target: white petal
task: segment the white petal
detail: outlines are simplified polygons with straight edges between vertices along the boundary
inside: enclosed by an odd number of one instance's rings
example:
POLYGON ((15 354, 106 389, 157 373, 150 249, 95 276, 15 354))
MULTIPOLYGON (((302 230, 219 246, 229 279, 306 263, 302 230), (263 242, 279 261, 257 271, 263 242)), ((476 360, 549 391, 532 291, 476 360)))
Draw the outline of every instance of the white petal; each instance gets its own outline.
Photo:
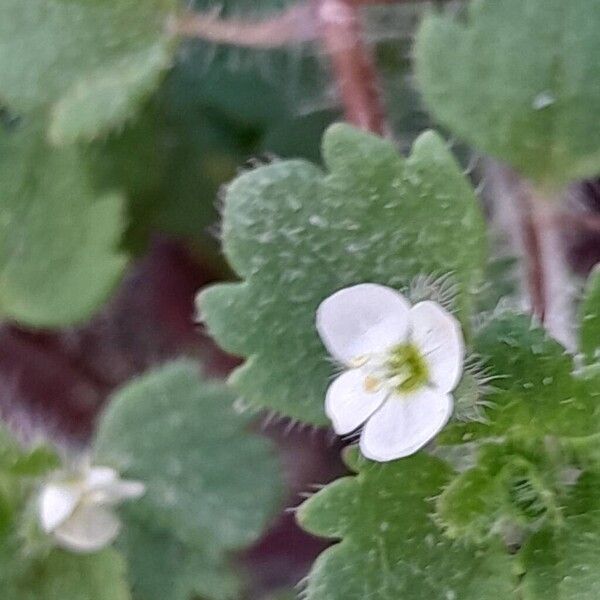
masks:
POLYGON ((317 310, 316 323, 317 329, 325 346, 333 357, 345 364, 350 364, 353 359, 374 352, 380 352, 405 339, 408 331, 408 313, 410 305, 400 293, 390 288, 375 284, 361 284, 340 290, 322 302, 317 310))
POLYGON ((364 422, 383 402, 388 392, 384 390, 369 392, 365 389, 365 378, 367 374, 363 369, 353 369, 344 373, 334 380, 327 390, 325 408, 327 416, 331 419, 334 430, 341 435, 346 434, 354 430, 364 422))
POLYGON ((63 484, 53 483, 45 486, 42 491, 39 503, 39 515, 42 528, 45 532, 51 532, 62 523, 71 516, 82 496, 82 491, 80 485, 64 483, 63 484))
POLYGON ((102 488, 98 488, 85 496, 89 502, 97 504, 110 505, 114 505, 119 503, 124 500, 140 498, 145 493, 146 487, 144 483, 137 481, 123 480, 119 480, 102 488))
POLYGON ((99 466, 101 467, 92 467, 87 471, 85 479, 85 485, 88 490, 103 489, 110 486, 119 480, 118 472, 112 468, 99 466))
POLYGON ((118 518, 108 509, 93 505, 83 505, 78 508, 70 518, 54 531, 54 538, 61 547, 76 552, 86 553, 98 551, 112 543, 119 534, 121 524, 118 518))
POLYGON ((453 401, 450 395, 424 388, 415 393, 403 396, 396 395, 390 396, 380 409, 368 420, 363 430, 360 441, 360 449, 364 456, 375 461, 384 462, 408 456, 416 452, 430 441, 446 424, 452 412, 453 401))
POLYGON ((461 379, 464 360, 464 341, 459 321, 435 302, 427 301, 417 304, 411 308, 409 316, 411 331, 410 335, 411 339, 419 348, 424 355, 428 364, 430 373, 430 383, 442 392, 448 392, 453 390, 461 379))

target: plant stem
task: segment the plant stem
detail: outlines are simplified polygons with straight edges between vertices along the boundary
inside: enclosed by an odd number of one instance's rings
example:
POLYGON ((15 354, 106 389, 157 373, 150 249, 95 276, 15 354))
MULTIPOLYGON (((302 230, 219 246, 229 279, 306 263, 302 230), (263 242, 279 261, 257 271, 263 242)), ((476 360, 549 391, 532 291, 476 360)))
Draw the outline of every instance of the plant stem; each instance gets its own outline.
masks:
POLYGON ((258 20, 253 20, 238 18, 222 19, 217 12, 189 12, 171 24, 171 31, 180 35, 199 38, 210 42, 234 45, 239 47, 262 48, 276 48, 290 44, 311 41, 317 39, 317 27, 313 9, 309 4, 302 2, 282 11, 258 20))
POLYGON ((561 230, 557 200, 540 196, 529 183, 507 168, 493 164, 486 169, 498 223, 508 234, 511 244, 521 248, 522 260, 523 286, 527 293, 531 310, 540 320, 550 334, 569 349, 574 348, 572 321, 573 293, 561 230))
POLYGON ((521 189, 518 200, 523 244, 525 255, 525 262, 526 276, 533 313, 544 323, 546 316, 547 307, 545 273, 541 235, 541 226, 536 217, 534 200, 526 190, 521 189))
POLYGON ((357 4, 351 0, 313 0, 316 6, 319 29, 323 47, 331 62, 333 74, 344 111, 346 120, 360 128, 381 135, 388 134, 390 130, 386 120, 375 63, 369 47, 364 42, 357 4))
MULTIPOLYGON (((220 44, 226 44, 242 47, 265 49, 283 47, 291 44, 315 41, 318 37, 318 23, 312 0, 304 0, 281 11, 266 15, 259 19, 252 19, 241 17, 221 18, 218 11, 208 11, 202 12, 190 11, 171 22, 169 27, 172 33, 186 37, 193 37, 220 44)), ((429 0, 347 0, 346 4, 356 8, 380 5, 421 3, 429 0)))

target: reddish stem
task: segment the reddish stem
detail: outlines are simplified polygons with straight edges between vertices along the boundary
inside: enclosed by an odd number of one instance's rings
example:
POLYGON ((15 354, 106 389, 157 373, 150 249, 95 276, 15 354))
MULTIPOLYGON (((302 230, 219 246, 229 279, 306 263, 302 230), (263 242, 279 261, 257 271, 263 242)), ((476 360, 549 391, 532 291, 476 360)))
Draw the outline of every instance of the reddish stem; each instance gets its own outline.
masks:
MULTIPOLYGON (((188 37, 194 37, 219 44, 228 44, 240 47, 261 48, 276 48, 295 43, 311 42, 317 39, 317 21, 311 2, 315 4, 315 0, 304 0, 280 12, 267 15, 260 19, 234 18, 222 19, 216 11, 208 12, 189 12, 169 24, 172 33, 188 37)), ((356 8, 380 5, 421 3, 430 0, 346 0, 345 4, 356 8)))
POLYGON ((275 48, 294 43, 300 43, 316 39, 316 22, 311 5, 304 3, 300 3, 287 9, 259 20, 251 20, 239 18, 222 19, 217 13, 190 12, 172 23, 171 28, 172 32, 183 36, 200 38, 207 41, 224 44, 229 44, 241 47, 266 48, 275 48))
POLYGON ((545 319, 547 306, 545 276, 542 245, 540 231, 540 224, 536 218, 533 199, 526 191, 520 194, 519 208, 521 216, 521 225, 523 240, 523 245, 526 256, 526 262, 525 267, 527 275, 527 280, 533 311, 543 323, 545 319))
POLYGON ((556 223, 563 227, 567 225, 571 226, 594 233, 600 233, 600 215, 584 212, 564 212, 556 215, 556 223))
POLYGON ((349 0, 313 0, 316 5, 322 43, 331 61, 334 76, 347 121, 367 131, 382 135, 389 132, 385 116, 375 64, 371 51, 364 42, 356 2, 349 0))

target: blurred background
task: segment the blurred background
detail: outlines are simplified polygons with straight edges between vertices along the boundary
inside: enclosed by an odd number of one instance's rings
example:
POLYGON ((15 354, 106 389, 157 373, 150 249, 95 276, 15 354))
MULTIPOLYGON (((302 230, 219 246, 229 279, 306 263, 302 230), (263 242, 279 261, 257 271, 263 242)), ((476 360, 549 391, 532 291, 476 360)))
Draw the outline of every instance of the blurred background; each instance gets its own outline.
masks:
MULTIPOLYGON (((121 284, 107 305, 85 326, 49 332, 28 330, 5 322, 0 328, 0 410, 3 416, 33 430, 41 425, 70 446, 84 445, 93 428, 94 419, 111 391, 134 376, 173 357, 187 355, 198 359, 213 377, 225 377, 237 360, 220 352, 194 320, 194 295, 204 284, 232 278, 219 249, 219 192, 240 170, 285 157, 302 157, 319 163, 320 136, 329 124, 343 117, 342 103, 332 75, 331 60, 310 30, 305 38, 275 48, 218 43, 207 35, 192 36, 180 46, 175 64, 136 119, 119 132, 86 148, 91 176, 99 187, 118 184, 127 191, 129 227, 123 244, 134 257, 121 284)), ((405 150, 418 133, 430 125, 411 78, 411 39, 422 12, 435 3, 452 12, 461 11, 463 2, 413 2, 367 7, 361 13, 364 41, 374 56, 389 124, 400 149, 405 150)), ((240 567, 250 572, 254 598, 293 598, 293 587, 304 575, 324 544, 299 531, 290 511, 282 513, 263 540, 239 558, 240 567)), ((301 494, 342 474, 338 443, 329 431, 300 429, 284 421, 263 422, 260 418, 255 425, 279 444, 288 487, 287 507, 299 505, 301 494)), ((584 276, 600 256, 600 181, 582 182, 568 191, 559 237, 574 273, 584 276)), ((509 216, 500 214, 496 202, 501 168, 473 155, 468 148, 452 145, 477 186, 492 224, 497 224, 498 255, 505 259, 503 277, 520 248, 511 243, 509 216)), ((216 9, 213 1, 199 0, 189 7, 219 21, 255 25, 283 15, 294 3, 286 0, 225 0, 216 9)), ((10 128, 14 117, 2 110, 0 126, 10 128)), ((493 290, 494 298, 512 285, 505 280, 506 287, 493 290)))

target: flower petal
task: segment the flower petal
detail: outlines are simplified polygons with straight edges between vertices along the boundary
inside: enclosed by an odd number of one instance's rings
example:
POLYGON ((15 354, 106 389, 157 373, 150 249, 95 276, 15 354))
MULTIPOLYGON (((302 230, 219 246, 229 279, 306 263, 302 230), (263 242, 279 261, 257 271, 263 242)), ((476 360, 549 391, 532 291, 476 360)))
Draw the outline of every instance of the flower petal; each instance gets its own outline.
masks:
POLYGON ((316 323, 317 329, 324 344, 333 357, 345 364, 350 364, 353 359, 374 352, 380 352, 405 339, 408 329, 408 314, 410 305, 400 293, 390 288, 375 284, 361 284, 337 291, 321 303, 317 310, 316 323))
POLYGON ((89 502, 99 505, 104 505, 108 506, 117 504, 124 500, 135 499, 144 495, 146 488, 145 484, 139 481, 127 480, 119 480, 109 485, 107 485, 103 488, 99 488, 91 492, 86 496, 89 502))
POLYGON ((54 531, 54 538, 60 546, 71 551, 84 553, 95 552, 111 544, 119 534, 121 524, 115 513, 101 506, 85 504, 78 507, 71 517, 54 531))
POLYGON ((344 373, 334 380, 327 390, 325 406, 326 413, 331 420, 336 433, 341 435, 349 433, 358 427, 382 404, 388 392, 384 390, 370 392, 365 389, 365 378, 368 374, 362 369, 353 369, 344 373))
POLYGON ((89 490, 103 489, 112 485, 119 480, 119 476, 116 470, 109 467, 97 466, 99 467, 92 467, 86 472, 85 479, 85 487, 89 490))
POLYGON ((363 430, 360 441, 360 448, 363 455, 372 460, 384 462, 412 455, 429 442, 446 424, 452 412, 453 402, 451 395, 424 388, 415 393, 402 396, 396 395, 390 396, 380 409, 368 420, 363 430))
POLYGON ((464 360, 464 342, 460 325, 457 319, 435 302, 426 301, 417 304, 411 308, 409 316, 411 330, 410 335, 411 339, 420 349, 425 356, 430 372, 430 383, 442 392, 451 392, 461 379, 464 360))
POLYGON ((51 532, 62 523, 71 516, 82 496, 82 492, 81 487, 75 484, 63 483, 64 484, 52 483, 46 485, 43 489, 40 497, 39 506, 39 516, 42 529, 46 532, 51 532))

